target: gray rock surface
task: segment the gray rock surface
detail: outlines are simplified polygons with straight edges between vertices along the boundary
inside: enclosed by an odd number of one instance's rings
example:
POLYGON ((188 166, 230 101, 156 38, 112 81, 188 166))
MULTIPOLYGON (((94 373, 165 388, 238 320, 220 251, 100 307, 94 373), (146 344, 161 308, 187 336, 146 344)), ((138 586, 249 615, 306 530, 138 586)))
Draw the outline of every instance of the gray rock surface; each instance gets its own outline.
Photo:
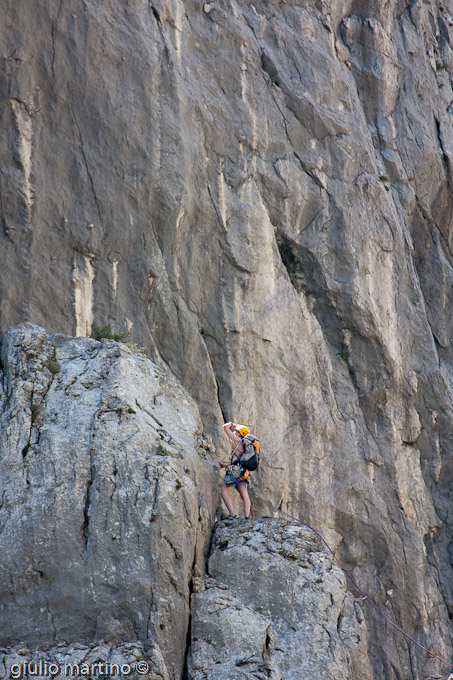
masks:
MULTIPOLYGON (((408 632, 441 655, 452 655, 453 586, 451 537, 453 419, 452 294, 452 45, 453 5, 451 0, 315 0, 198 3, 191 0, 129 0, 128 4, 87 0, 6 0, 1 28, 0 253, 0 328, 29 319, 53 331, 88 336, 93 323, 111 322, 116 329, 131 328, 131 339, 165 361, 197 403, 205 427, 220 448, 222 418, 247 422, 263 441, 266 460, 255 482, 264 496, 305 519, 324 533, 365 588, 408 632)), ((422 680, 440 675, 441 665, 410 649, 384 622, 365 612, 375 678, 422 680)))
POLYGON ((206 438, 199 432, 199 415, 194 403, 169 373, 117 342, 47 335, 43 329, 28 323, 6 332, 1 343, 2 387, 0 406, 0 618, 1 646, 8 650, 4 664, 22 654, 16 644, 21 643, 36 657, 36 650, 57 649, 60 655, 68 657, 76 645, 75 660, 104 645, 114 657, 140 647, 146 656, 163 659, 163 677, 178 678, 183 670, 189 611, 190 584, 193 569, 202 570, 215 508, 217 475, 206 438))
POLYGON ((346 589, 346 579, 339 567, 333 566, 320 539, 307 529, 283 520, 261 519, 252 523, 244 520, 226 521, 216 525, 206 578, 196 583, 197 592, 192 596, 193 604, 188 680, 245 680, 259 678, 274 680, 348 680, 352 678, 371 680, 372 676, 367 653, 366 625, 360 605, 346 589))
POLYGON ((65 644, 60 643, 45 649, 31 649, 24 644, 17 645, 13 648, 0 650, 0 677, 6 680, 17 680, 21 678, 32 677, 42 680, 52 677, 61 680, 68 677, 112 677, 137 679, 141 677, 145 680, 171 680, 160 647, 152 642, 146 645, 138 641, 126 643, 103 643, 87 645, 82 643, 65 644), (137 672, 137 663, 141 671, 137 672))

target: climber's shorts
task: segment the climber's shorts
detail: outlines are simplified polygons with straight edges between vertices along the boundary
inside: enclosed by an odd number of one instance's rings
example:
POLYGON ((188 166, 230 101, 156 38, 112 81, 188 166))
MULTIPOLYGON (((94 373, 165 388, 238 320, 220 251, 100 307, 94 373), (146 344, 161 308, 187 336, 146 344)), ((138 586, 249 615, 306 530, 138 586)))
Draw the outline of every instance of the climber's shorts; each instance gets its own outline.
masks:
POLYGON ((228 486, 235 486, 242 482, 246 484, 247 478, 250 474, 248 470, 242 470, 242 475, 240 470, 234 470, 228 469, 225 474, 224 479, 222 483, 228 486))

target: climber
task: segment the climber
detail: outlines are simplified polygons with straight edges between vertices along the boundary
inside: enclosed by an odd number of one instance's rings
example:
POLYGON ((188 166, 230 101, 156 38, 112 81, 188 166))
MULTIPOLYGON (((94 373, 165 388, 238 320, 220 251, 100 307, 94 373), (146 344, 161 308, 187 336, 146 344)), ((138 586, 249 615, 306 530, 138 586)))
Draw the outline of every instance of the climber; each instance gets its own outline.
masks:
POLYGON ((249 470, 242 470, 240 465, 234 463, 244 451, 243 437, 247 435, 250 431, 248 427, 230 422, 223 424, 224 430, 228 437, 231 447, 231 454, 230 463, 220 463, 221 467, 226 469, 225 475, 221 491, 221 497, 227 508, 231 517, 234 518, 233 507, 229 494, 231 487, 235 486, 243 502, 244 512, 245 518, 249 519, 251 503, 248 492, 248 485, 247 478, 249 474, 249 470))

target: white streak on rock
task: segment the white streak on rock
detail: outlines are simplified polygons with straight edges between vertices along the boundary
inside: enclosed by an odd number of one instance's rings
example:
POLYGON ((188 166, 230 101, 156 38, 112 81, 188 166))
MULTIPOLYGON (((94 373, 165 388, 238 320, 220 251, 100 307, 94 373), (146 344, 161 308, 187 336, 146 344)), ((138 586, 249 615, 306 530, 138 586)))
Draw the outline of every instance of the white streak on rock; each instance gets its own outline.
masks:
POLYGON ((74 256, 73 266, 72 281, 74 285, 74 304, 76 328, 76 336, 90 336, 93 321, 93 282, 95 274, 92 262, 94 255, 85 256, 74 256))
POLYGON ((10 99, 10 101, 14 114, 19 135, 18 146, 19 144, 19 156, 23 171, 23 180, 22 189, 25 201, 27 212, 27 222, 29 223, 31 219, 33 200, 33 194, 31 184, 32 160, 32 120, 24 104, 16 99, 10 99))

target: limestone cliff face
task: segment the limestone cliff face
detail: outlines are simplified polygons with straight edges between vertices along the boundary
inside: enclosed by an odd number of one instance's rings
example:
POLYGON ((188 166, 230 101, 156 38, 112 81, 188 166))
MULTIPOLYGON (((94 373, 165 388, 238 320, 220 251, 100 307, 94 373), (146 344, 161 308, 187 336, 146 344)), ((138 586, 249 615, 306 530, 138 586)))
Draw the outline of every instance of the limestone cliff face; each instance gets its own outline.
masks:
MULTIPOLYGON (((168 365, 196 401, 205 427, 220 445, 219 428, 223 417, 246 421, 265 443, 267 460, 256 482, 265 496, 306 519, 323 531, 370 594, 419 641, 445 655, 451 653, 452 582, 451 523, 453 358, 451 345, 452 303, 452 2, 439 0, 235 2, 198 3, 178 0, 112 2, 39 0, 32 5, 22 0, 6 3, 2 30, 2 123, 0 321, 1 328, 29 319, 55 331, 88 336, 93 322, 131 328, 131 338, 168 365)), ((373 613, 366 613, 373 671, 378 678, 426 678, 440 673, 437 663, 409 650, 373 613)))

